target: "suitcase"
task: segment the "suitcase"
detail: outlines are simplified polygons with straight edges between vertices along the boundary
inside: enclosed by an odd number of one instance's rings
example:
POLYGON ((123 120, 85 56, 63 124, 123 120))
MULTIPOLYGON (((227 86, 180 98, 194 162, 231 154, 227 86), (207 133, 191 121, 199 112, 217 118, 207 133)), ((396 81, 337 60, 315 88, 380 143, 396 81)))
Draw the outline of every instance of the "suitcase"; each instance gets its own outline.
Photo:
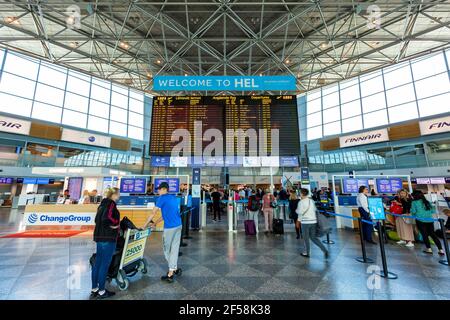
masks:
POLYGON ((247 235, 256 235, 256 230, 255 221, 253 220, 246 220, 244 221, 245 233, 247 235))
POLYGON ((280 235, 284 234, 284 220, 282 219, 273 219, 273 232, 274 234, 278 234, 280 235))

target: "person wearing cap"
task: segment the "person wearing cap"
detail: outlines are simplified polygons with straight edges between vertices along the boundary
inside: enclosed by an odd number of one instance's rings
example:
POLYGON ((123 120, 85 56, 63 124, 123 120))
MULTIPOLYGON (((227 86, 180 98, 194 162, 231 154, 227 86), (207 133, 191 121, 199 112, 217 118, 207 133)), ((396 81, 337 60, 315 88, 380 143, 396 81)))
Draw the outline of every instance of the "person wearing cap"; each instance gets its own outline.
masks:
POLYGON ((174 275, 181 276, 181 268, 177 267, 182 229, 182 224, 180 212, 179 203, 176 196, 168 193, 169 186, 167 182, 161 182, 158 188, 159 197, 144 227, 145 229, 150 225, 155 226, 162 220, 164 221, 163 242, 163 249, 166 260, 167 260, 169 269, 167 274, 161 277, 161 281, 166 281, 170 283, 174 281, 174 275), (152 220, 159 209, 161 212, 161 218, 154 222, 152 220))

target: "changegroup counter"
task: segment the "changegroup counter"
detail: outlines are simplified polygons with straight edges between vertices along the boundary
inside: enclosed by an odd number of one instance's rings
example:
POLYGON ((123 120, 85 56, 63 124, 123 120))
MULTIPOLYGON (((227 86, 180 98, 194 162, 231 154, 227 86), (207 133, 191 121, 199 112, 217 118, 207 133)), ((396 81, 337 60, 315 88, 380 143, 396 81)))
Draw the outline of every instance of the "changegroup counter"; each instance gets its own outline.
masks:
MULTIPOLYGON (((48 204, 46 205, 26 205, 24 213, 24 224, 27 229, 84 229, 89 230, 94 228, 95 224, 95 216, 98 208, 98 204, 84 204, 86 205, 70 204, 66 205, 60 204, 48 204)), ((139 228, 143 226, 147 219, 151 211, 153 206, 149 205, 144 206, 121 205, 117 206, 122 218, 126 216, 139 228)), ((163 221, 156 226, 155 231, 162 231, 163 227, 163 221)), ((159 211, 154 218, 155 221, 161 217, 159 211)))

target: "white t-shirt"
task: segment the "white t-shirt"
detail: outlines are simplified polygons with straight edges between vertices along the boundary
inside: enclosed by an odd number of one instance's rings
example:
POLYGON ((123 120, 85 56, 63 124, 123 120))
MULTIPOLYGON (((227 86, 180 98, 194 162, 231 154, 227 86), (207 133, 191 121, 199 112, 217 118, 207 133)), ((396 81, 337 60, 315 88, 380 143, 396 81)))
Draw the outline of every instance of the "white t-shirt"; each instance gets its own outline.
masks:
POLYGON ((300 200, 297 207, 296 212, 298 215, 298 219, 301 223, 306 224, 312 224, 317 223, 316 211, 316 207, 314 201, 310 198, 306 198, 300 200))
POLYGON ((369 212, 368 204, 368 200, 367 196, 363 193, 359 193, 357 197, 357 204, 358 208, 361 207, 367 212, 369 212))

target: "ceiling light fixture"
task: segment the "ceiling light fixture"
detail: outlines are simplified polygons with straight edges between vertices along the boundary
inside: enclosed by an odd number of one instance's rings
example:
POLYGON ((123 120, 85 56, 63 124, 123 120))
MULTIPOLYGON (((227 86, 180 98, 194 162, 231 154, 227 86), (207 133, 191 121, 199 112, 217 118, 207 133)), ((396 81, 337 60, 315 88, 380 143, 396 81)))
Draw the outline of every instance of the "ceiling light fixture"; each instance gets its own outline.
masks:
POLYGON ((128 50, 130 46, 129 45, 128 43, 121 41, 119 45, 124 49, 128 50))
POLYGON ((4 19, 6 23, 15 25, 19 25, 20 23, 18 17, 14 16, 9 16, 4 19))
POLYGON ((323 50, 327 48, 328 48, 329 44, 328 42, 324 42, 320 44, 320 48, 323 50))

